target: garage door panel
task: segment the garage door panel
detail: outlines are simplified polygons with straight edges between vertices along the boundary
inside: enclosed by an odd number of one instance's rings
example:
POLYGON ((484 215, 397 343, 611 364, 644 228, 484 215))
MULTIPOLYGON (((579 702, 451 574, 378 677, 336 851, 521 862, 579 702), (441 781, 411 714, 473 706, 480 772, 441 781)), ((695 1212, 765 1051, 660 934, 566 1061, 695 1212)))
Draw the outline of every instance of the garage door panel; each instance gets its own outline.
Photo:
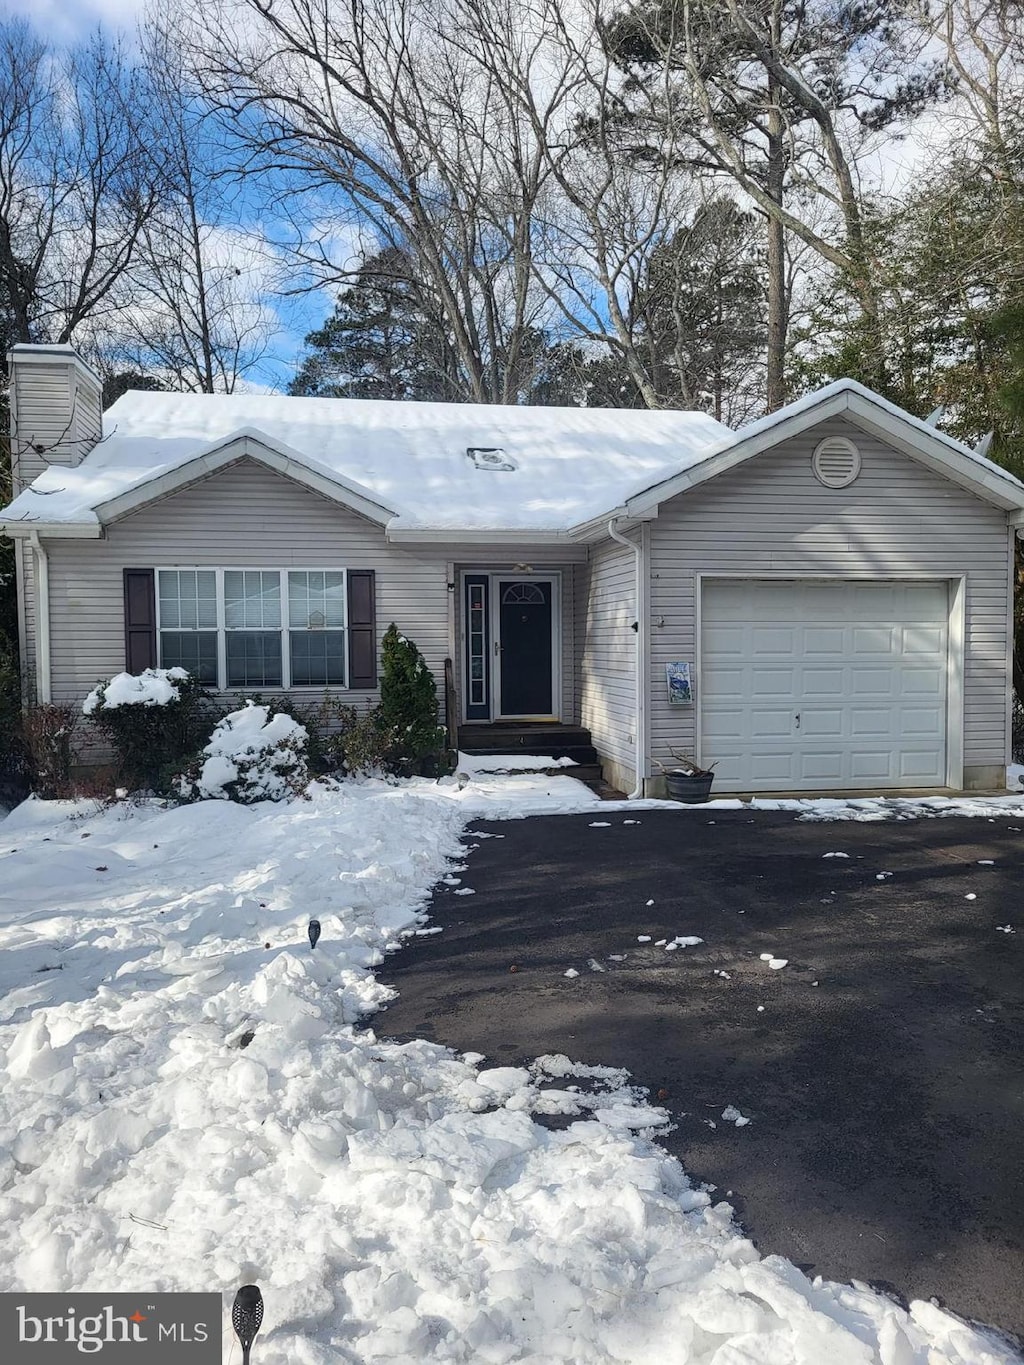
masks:
POLYGON ((824 656, 842 656, 845 652, 845 634, 842 627, 808 626, 804 628, 803 650, 804 656, 810 658, 818 658, 824 656))
POLYGON ((751 632, 750 649, 754 656, 773 655, 780 655, 787 659, 793 657, 795 640, 795 629, 790 627, 754 627, 751 632))
POLYGON ((841 783, 843 779, 843 754, 840 749, 829 751, 808 751, 800 753, 798 770, 800 782, 809 784, 818 782, 841 783))
POLYGON ((743 790, 830 789, 941 785, 945 780, 948 586, 942 582, 928 583, 750 579, 704 583, 702 605, 700 703, 702 759, 716 763, 720 788, 743 790))
POLYGON ((742 658, 746 656, 745 633, 743 627, 719 624, 710 624, 705 627, 704 636, 705 648, 718 657, 726 658, 733 657, 742 658))
POLYGON ((802 671, 802 685, 797 692, 805 700, 818 697, 832 699, 842 692, 844 684, 844 670, 840 668, 825 669, 804 667, 802 671))
POLYGON ((800 717, 799 732, 805 740, 825 738, 833 739, 843 737, 845 729, 846 713, 840 708, 823 708, 809 707, 805 705, 799 713, 800 717))
POLYGON ((790 668, 779 669, 760 667, 755 665, 750 672, 751 682, 750 696, 755 697, 784 696, 791 699, 794 694, 794 670, 790 668))
POLYGON ((753 707, 750 711, 750 727, 749 734, 752 739, 768 739, 783 738, 788 739, 792 736, 794 728, 794 710, 789 706, 782 708, 773 708, 753 707))
POLYGON ((945 670, 934 665, 928 667, 906 666, 901 670, 898 678, 901 697, 914 698, 924 697, 937 698, 945 694, 945 670))
POLYGON ((849 775, 851 782, 857 785, 869 785, 888 782, 893 774, 893 758, 891 748, 860 749, 850 756, 849 775))
POLYGON ((867 740, 892 737, 893 733, 894 714, 891 710, 880 708, 869 708, 854 706, 849 709, 850 731, 851 738, 867 740))
POLYGON ((944 778, 944 753, 937 748, 932 747, 920 750, 904 750, 899 755, 899 771, 901 780, 923 785, 942 785, 944 778))
POLYGON ((881 696, 894 697, 899 694, 899 679, 893 666, 860 667, 850 669, 850 694, 853 698, 868 697, 876 698, 881 696))
POLYGON ((859 658, 864 656, 873 655, 888 659, 900 651, 898 628, 891 626, 856 626, 852 632, 852 653, 859 658))
POLYGON ((782 788, 793 785, 797 776, 794 768, 796 757, 790 747, 783 751, 758 751, 750 755, 752 779, 768 790, 775 786, 782 788))
POLYGON ((708 743, 715 745, 716 755, 721 751, 718 745, 732 741, 749 739, 749 712, 745 709, 716 708, 713 714, 708 716, 704 731, 708 743))

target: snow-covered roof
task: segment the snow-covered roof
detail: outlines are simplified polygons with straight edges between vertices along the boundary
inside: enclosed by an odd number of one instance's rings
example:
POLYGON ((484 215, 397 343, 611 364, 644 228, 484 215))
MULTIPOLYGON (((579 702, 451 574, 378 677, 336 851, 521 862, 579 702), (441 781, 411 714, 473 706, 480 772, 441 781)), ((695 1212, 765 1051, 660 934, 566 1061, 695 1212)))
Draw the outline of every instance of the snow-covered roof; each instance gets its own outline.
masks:
POLYGON ((104 505, 224 446, 236 437, 258 438, 336 484, 342 496, 346 488, 381 507, 390 529, 515 530, 564 531, 621 504, 626 497, 695 463, 733 438, 730 429, 698 412, 523 407, 251 395, 207 395, 128 392, 104 414, 104 440, 74 469, 52 467, 14 501, 4 520, 26 517, 49 523, 102 523, 104 505), (500 449, 515 470, 480 469, 466 452, 471 448, 500 449))
POLYGON ((1024 485, 996 464, 850 380, 840 380, 736 432, 699 412, 505 406, 312 398, 254 394, 212 395, 128 392, 104 414, 104 438, 76 468, 52 467, 0 515, 8 527, 17 522, 55 534, 98 534, 101 525, 248 452, 380 522, 394 535, 516 533, 561 535, 612 514, 651 515, 659 503, 827 417, 845 416, 883 436, 1006 509, 1024 509, 1024 485))

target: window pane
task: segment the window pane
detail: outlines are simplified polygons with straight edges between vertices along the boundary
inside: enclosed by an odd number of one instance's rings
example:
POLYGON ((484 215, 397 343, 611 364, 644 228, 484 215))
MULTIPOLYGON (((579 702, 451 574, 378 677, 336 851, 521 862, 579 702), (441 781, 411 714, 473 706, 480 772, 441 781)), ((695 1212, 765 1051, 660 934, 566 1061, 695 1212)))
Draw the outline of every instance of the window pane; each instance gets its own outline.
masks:
POLYGON ((279 632, 254 632, 228 631, 226 635, 227 687, 257 687, 282 685, 281 657, 281 637, 279 632))
POLYGON ((290 635, 291 653, 291 681, 294 686, 325 685, 345 685, 345 633, 340 631, 291 631, 290 635))
POLYGON ((228 629, 272 629, 281 625, 280 576, 276 571, 247 571, 229 570, 224 573, 225 624, 228 629))
POLYGON ((216 598, 216 574, 211 570, 159 571, 160 626, 170 629, 215 629, 217 625, 216 598))
POLYGON ((289 619, 292 627, 315 629, 343 628, 345 624, 344 572, 312 572, 298 571, 289 573, 289 619))
POLYGON ((217 633, 179 632, 162 631, 160 638, 161 666, 165 668, 182 667, 206 685, 217 686, 217 633))

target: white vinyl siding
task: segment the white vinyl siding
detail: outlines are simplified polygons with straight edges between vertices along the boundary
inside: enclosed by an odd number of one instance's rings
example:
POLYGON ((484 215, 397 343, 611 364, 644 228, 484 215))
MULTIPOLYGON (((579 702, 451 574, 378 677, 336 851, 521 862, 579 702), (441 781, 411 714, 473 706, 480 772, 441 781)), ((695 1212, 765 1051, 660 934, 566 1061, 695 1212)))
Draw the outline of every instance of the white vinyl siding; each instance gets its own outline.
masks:
POLYGON ((589 729, 599 756, 629 770, 635 764, 636 658, 636 636, 631 626, 635 618, 635 557, 631 551, 611 541, 592 547, 585 607, 580 678, 581 699, 580 712, 581 724, 589 729))
MULTIPOLYGON (((793 575, 879 579, 907 577, 941 580, 966 579, 963 690, 963 760, 965 769, 997 768, 1006 762, 1008 609, 1012 567, 1004 513, 847 423, 837 420, 825 423, 663 505, 651 528, 651 750, 654 757, 668 762, 670 746, 692 753, 697 746, 696 719, 702 680, 695 677, 695 706, 669 707, 664 682, 666 662, 697 659, 697 575, 744 574, 753 579, 793 575), (862 455, 862 469, 856 481, 844 489, 825 489, 812 474, 811 459, 816 443, 829 434, 853 438, 862 455)), ((717 755, 703 742, 697 758, 711 763, 717 755)))

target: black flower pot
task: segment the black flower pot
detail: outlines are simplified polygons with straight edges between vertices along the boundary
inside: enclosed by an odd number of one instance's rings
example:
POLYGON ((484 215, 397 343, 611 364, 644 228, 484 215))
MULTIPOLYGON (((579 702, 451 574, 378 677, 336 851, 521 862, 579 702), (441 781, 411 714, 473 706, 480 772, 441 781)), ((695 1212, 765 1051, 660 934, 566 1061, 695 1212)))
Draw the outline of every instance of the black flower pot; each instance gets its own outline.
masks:
POLYGON ((709 798, 714 776, 713 771, 696 775, 679 772, 667 772, 666 779, 669 798, 689 804, 705 803, 709 798))

